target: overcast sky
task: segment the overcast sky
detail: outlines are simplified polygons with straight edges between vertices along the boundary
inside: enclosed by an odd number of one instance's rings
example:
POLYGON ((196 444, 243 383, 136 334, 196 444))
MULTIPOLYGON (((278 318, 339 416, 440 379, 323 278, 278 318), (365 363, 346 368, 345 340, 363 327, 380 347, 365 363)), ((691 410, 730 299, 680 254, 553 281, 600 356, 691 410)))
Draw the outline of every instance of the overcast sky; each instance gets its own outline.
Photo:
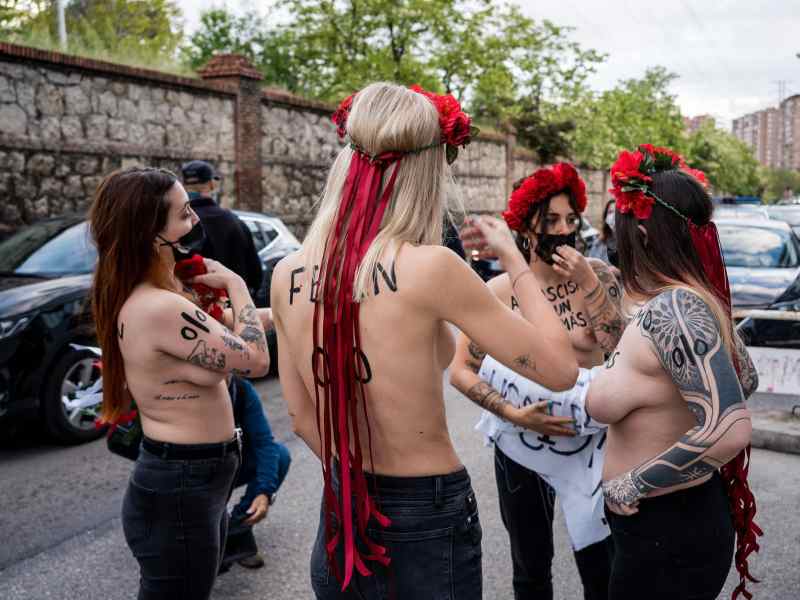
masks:
MULTIPOLYGON (((608 89, 619 79, 640 77, 648 66, 662 65, 680 76, 672 86, 684 115, 691 116, 707 113, 714 115, 722 126, 729 127, 731 119, 746 113, 778 104, 779 81, 786 81, 785 96, 800 92, 800 60, 795 56, 800 50, 800 0, 521 0, 517 2, 529 16, 575 27, 573 38, 584 46, 606 53, 608 57, 590 83, 597 89, 608 89)), ((238 12, 265 4, 251 0, 177 0, 184 12, 188 32, 197 27, 199 12, 214 6, 226 6, 238 12)))

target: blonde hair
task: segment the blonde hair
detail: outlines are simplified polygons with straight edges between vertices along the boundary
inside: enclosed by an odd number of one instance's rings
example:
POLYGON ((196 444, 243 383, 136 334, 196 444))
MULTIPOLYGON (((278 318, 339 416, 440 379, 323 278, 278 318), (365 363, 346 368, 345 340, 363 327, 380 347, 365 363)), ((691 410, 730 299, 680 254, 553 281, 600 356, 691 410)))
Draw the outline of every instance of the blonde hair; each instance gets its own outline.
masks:
MULTIPOLYGON (((438 145, 417 153, 406 154, 401 161, 386 169, 381 187, 385 186, 394 169, 399 169, 391 196, 378 233, 359 265, 354 283, 353 298, 357 303, 369 295, 372 275, 385 252, 396 253, 404 242, 415 244, 441 244, 448 183, 452 180, 443 145, 438 145)), ((390 151, 414 151, 437 142, 441 136, 437 111, 432 102, 422 95, 400 86, 388 83, 373 83, 356 94, 347 122, 347 133, 351 141, 371 156, 390 151)), ((316 216, 310 227, 303 244, 308 267, 320 264, 330 232, 339 211, 341 196, 355 150, 348 145, 339 152, 329 173, 316 216)))

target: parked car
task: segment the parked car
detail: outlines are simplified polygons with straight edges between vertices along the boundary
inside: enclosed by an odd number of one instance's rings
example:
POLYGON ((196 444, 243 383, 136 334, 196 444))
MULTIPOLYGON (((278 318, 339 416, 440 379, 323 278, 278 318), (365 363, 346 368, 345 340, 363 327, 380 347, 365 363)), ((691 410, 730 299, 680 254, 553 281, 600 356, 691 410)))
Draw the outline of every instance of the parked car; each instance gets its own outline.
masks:
POLYGON ((800 274, 800 240, 785 223, 773 220, 749 219, 715 219, 730 282, 733 308, 768 308, 779 300, 800 274))
POLYGON ((23 229, 0 244, 0 427, 11 430, 28 418, 40 418, 50 435, 66 443, 86 442, 103 434, 94 428, 94 416, 79 410, 70 410, 66 403, 75 397, 75 393, 91 386, 100 375, 96 357, 89 352, 72 348, 70 344, 89 344, 94 342, 94 329, 87 301, 97 251, 90 242, 86 223, 82 217, 66 216, 42 221, 23 229))
MULTIPOLYGON (((78 393, 91 387, 101 375, 97 358, 91 351, 72 346, 96 346, 94 326, 91 318, 88 296, 97 255, 90 238, 85 216, 67 215, 42 221, 26 227, 0 243, 0 430, 12 430, 25 420, 40 420, 51 435, 65 443, 87 442, 103 434, 94 427, 94 415, 89 411, 70 409, 69 403, 78 393)), ((260 306, 268 305, 271 273, 278 260, 299 247, 299 242, 277 217, 255 213, 238 213, 251 231, 265 269, 265 284, 259 292, 260 306)), ((273 331, 267 335, 273 373, 277 371, 277 341, 273 331)))
POLYGON ((737 205, 730 205, 726 204, 715 206, 713 215, 715 219, 729 219, 738 218, 749 219, 758 218, 769 219, 770 215, 765 207, 747 204, 737 205))
POLYGON ((796 235, 800 236, 800 205, 771 205, 766 208, 769 217, 773 219, 782 221, 788 224, 792 229, 796 235))
MULTIPOLYGON (((800 311, 800 240, 786 223, 774 220, 720 219, 716 221, 730 282, 734 309, 757 309, 771 311, 800 311)), ((800 349, 800 321, 780 320, 746 317, 739 323, 738 330, 747 344, 753 346, 781 347, 800 349)))

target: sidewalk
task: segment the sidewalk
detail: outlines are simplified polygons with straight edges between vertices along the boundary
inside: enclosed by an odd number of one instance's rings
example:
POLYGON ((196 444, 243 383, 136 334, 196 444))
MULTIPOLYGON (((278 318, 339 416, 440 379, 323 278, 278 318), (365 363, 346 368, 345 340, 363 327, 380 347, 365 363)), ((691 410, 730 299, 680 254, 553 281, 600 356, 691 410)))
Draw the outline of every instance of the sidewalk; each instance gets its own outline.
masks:
POLYGON ((793 396, 761 393, 757 393, 748 401, 753 425, 752 446, 785 453, 800 454, 800 396, 793 396), (795 406, 799 407, 793 414, 792 410, 795 406))

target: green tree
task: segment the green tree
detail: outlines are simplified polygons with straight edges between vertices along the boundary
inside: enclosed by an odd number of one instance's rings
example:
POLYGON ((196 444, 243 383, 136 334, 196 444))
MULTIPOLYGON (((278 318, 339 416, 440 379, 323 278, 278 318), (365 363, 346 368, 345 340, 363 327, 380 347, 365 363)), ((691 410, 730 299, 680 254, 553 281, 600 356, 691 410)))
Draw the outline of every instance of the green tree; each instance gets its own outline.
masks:
MULTIPOLYGON (((133 62, 149 64, 173 61, 178 43, 182 40, 181 13, 175 0, 70 0, 66 7, 66 25, 68 33, 68 52, 113 59, 123 62, 133 62)), ((16 42, 45 47, 58 47, 57 41, 56 4, 54 0, 29 0, 25 1, 1 0, 16 6, 12 17, 13 31, 10 27, 3 32, 6 38, 16 42)))
POLYGON ((765 183, 765 189, 763 195, 765 200, 769 202, 775 202, 781 199, 786 188, 790 188, 795 196, 800 194, 800 172, 788 169, 777 169, 765 168, 763 171, 763 179, 765 183))
POLYGON ((650 143, 680 150, 684 145, 682 117, 674 96, 668 91, 669 84, 677 77, 662 67, 656 67, 647 70, 643 77, 624 80, 610 90, 602 92, 585 92, 574 96, 573 100, 555 109, 551 118, 571 119, 576 127, 568 136, 572 144, 574 158, 581 163, 597 168, 606 168, 612 164, 620 150, 634 148, 642 143, 650 143))
POLYGON ((727 131, 717 128, 711 123, 705 123, 688 137, 684 155, 690 166, 704 171, 716 192, 721 194, 740 195, 760 195, 763 189, 762 170, 750 147, 727 131))

